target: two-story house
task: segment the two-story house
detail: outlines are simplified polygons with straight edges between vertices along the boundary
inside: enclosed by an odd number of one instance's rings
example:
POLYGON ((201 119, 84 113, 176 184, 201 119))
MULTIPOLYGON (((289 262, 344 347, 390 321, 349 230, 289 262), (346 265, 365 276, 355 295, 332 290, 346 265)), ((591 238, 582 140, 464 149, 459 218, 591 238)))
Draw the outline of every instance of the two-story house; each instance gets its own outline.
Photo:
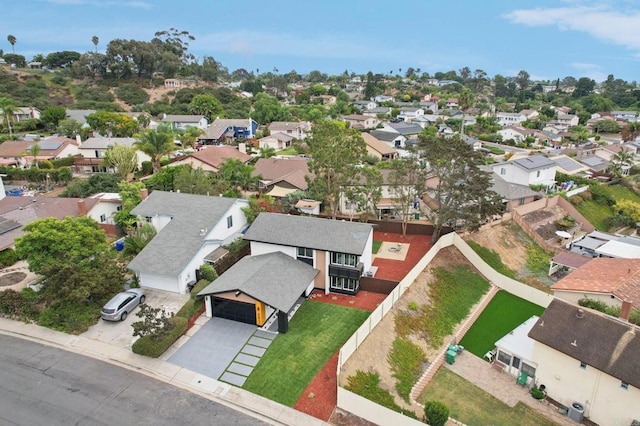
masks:
POLYGON ((308 163, 306 159, 298 157, 290 158, 261 158, 256 162, 252 176, 259 178, 259 191, 268 195, 280 199, 295 191, 306 191, 308 188, 307 177, 311 177, 308 167, 308 163))
POLYGON ((155 190, 132 210, 132 214, 152 224, 158 233, 129 264, 128 268, 135 273, 141 286, 183 294, 187 292, 190 286, 196 282, 196 271, 204 262, 205 257, 221 246, 229 244, 241 235, 241 231, 246 227, 246 217, 241 209, 249 205, 247 200, 214 196, 198 195, 155 190))
POLYGON ((423 116, 425 112, 423 108, 413 107, 401 107, 397 118, 402 120, 406 122, 413 122, 418 116, 423 116))
POLYGON ((557 118, 557 122, 562 125, 568 126, 569 127, 573 127, 578 125, 579 123, 579 118, 577 115, 573 114, 558 114, 557 118))
POLYGON ((253 138, 258 128, 258 123, 254 120, 250 118, 246 119, 223 119, 217 118, 204 132, 199 138, 200 143, 207 145, 214 144, 219 144, 228 141, 232 141, 240 139, 244 140, 253 138))
POLYGON ((343 116, 343 120, 350 125, 351 128, 359 130, 364 130, 375 129, 380 122, 378 118, 374 116, 357 114, 352 114, 343 116))
POLYGON ((377 103, 375 101, 371 100, 358 100, 354 102, 354 107, 362 111, 373 109, 377 107, 377 103))
POLYGON ((534 155, 494 165, 492 168, 494 173, 498 174, 501 178, 508 182, 527 186, 536 185, 542 185, 547 188, 551 188, 555 182, 556 168, 555 163, 542 155, 534 155))
POLYGON ((278 133, 284 133, 298 140, 303 140, 310 136, 312 126, 310 122, 273 122, 268 125, 268 128, 271 134, 278 133))
MULTIPOLYGON (((108 167, 105 163, 105 158, 108 148, 118 145, 130 147, 135 147, 136 138, 121 137, 115 137, 111 138, 103 137, 90 137, 78 147, 78 152, 81 156, 74 159, 74 169, 77 174, 89 174, 109 171, 108 167)), ((152 159, 146 154, 140 150, 136 150, 137 162, 138 167, 141 167, 143 162, 149 161, 152 159)))
POLYGON ((514 125, 518 125, 527 120, 527 116, 525 114, 517 113, 502 112, 498 112, 496 115, 498 122, 499 126, 505 127, 514 125))
POLYGON ((270 213, 261 213, 244 235, 245 240, 250 241, 252 256, 279 251, 311 266, 320 271, 314 281, 314 287, 327 293, 331 292, 355 294, 359 291, 361 275, 370 270, 372 263, 373 225, 365 223, 350 222, 318 218, 270 213))
POLYGON ((181 130, 186 130, 188 126, 192 126, 203 130, 207 129, 208 125, 208 120, 205 116, 201 115, 170 115, 164 114, 164 115, 160 123, 170 125, 172 129, 181 130))
POLYGON ((374 136, 368 133, 362 133, 362 136, 366 144, 367 155, 374 157, 382 161, 389 161, 398 158, 398 152, 395 148, 384 142, 380 140, 374 136))

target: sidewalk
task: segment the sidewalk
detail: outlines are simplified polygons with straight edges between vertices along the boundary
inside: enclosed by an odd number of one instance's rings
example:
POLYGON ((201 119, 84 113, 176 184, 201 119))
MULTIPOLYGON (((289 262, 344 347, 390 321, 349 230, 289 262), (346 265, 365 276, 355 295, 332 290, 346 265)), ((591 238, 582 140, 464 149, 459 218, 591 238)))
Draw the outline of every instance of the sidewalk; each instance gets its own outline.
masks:
POLYGON ((81 336, 70 335, 36 325, 0 318, 0 334, 11 335, 90 357, 129 369, 183 389, 257 418, 268 423, 279 425, 292 425, 319 426, 327 423, 308 415, 244 390, 199 374, 159 359, 155 359, 137 355, 127 349, 81 336))

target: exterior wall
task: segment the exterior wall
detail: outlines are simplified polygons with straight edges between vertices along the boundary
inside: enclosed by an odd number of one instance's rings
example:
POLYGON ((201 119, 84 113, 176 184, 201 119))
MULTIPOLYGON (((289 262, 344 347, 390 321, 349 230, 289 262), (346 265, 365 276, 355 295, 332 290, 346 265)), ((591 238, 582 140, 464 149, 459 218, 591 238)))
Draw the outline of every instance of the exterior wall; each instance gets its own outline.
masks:
POLYGON ((99 202, 88 212, 88 216, 95 220, 99 223, 104 224, 115 224, 113 219, 116 212, 121 203, 103 202, 99 202), (101 217, 103 214, 106 218, 106 221, 101 221, 101 217))
POLYGON ((536 372, 539 384, 544 384, 549 397, 568 407, 574 402, 578 402, 585 407, 585 416, 595 423, 605 425, 629 425, 634 418, 632 413, 637 413, 637 404, 640 399, 640 391, 629 384, 628 390, 620 387, 621 381, 612 377, 601 371, 589 366, 584 369, 580 367, 580 361, 566 355, 539 342, 535 342, 533 356, 539 366, 536 372))
POLYGON ((328 294, 329 290, 329 287, 327 283, 328 267, 328 257, 326 252, 322 251, 315 251, 315 255, 316 257, 315 262, 315 266, 320 272, 316 277, 314 285, 317 288, 325 290, 325 294, 328 294))
POLYGON ((213 229, 209 230, 205 238, 208 241, 213 240, 223 242, 228 238, 235 234, 239 233, 247 225, 246 217, 241 209, 248 206, 249 202, 246 200, 236 200, 232 207, 228 210, 218 223, 214 224, 213 229), (232 225, 229 229, 227 226, 227 217, 232 215, 232 225))
POLYGON ((536 170, 529 172, 518 167, 513 164, 503 163, 505 164, 500 164, 493 167, 494 172, 508 182, 524 185, 532 185, 543 184, 547 185, 551 183, 555 180, 555 167, 551 167, 546 169, 540 169, 540 176, 537 176, 539 170, 536 170), (502 174, 502 169, 506 170, 504 174, 502 174))
POLYGON ((141 287, 144 287, 173 292, 174 293, 183 293, 185 292, 180 292, 177 277, 173 276, 158 275, 146 272, 140 272, 138 276, 141 287))
POLYGON ((372 249, 373 237, 373 231, 371 231, 368 237, 367 242, 365 246, 364 251, 360 257, 360 262, 363 263, 365 272, 370 270, 372 265, 373 259, 372 249))
POLYGON ((246 303, 254 304, 259 302, 257 300, 243 293, 239 293, 241 294, 237 296, 236 297, 235 292, 227 292, 225 293, 221 293, 213 295, 212 296, 229 300, 234 301, 238 301, 246 303))
POLYGON ((200 268, 204 263, 204 257, 212 251, 219 247, 220 243, 209 242, 204 244, 200 249, 184 268, 178 278, 178 285, 179 291, 182 295, 187 292, 187 284, 196 280, 196 270, 200 268))
POLYGON ((586 297, 590 299, 600 301, 607 304, 607 305, 619 307, 621 306, 621 301, 617 298, 609 293, 597 293, 581 291, 554 290, 554 296, 558 298, 569 302, 577 305, 579 300, 586 297))
POLYGON ((71 143, 68 143, 56 157, 57 158, 63 158, 73 156, 78 154, 79 152, 78 146, 71 143))
POLYGON ((156 232, 160 232, 171 220, 171 217, 167 216, 158 216, 160 215, 151 217, 151 221, 150 222, 154 227, 156 230, 156 232))
POLYGON ((279 251, 295 259, 296 259, 297 253, 296 247, 284 246, 259 242, 252 241, 250 242, 251 252, 251 256, 254 256, 264 254, 271 253, 279 251))

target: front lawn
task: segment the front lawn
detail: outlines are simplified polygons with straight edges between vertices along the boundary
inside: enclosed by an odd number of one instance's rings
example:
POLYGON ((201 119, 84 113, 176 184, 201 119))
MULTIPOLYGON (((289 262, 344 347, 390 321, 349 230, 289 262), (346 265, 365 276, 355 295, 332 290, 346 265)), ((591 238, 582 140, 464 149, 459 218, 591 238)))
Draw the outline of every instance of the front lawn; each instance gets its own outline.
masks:
POLYGON ((374 240, 372 246, 372 253, 374 254, 378 253, 379 250, 383 242, 382 241, 374 240))
POLYGON ((310 382, 332 356, 367 318, 371 312, 363 310, 307 300, 299 309, 290 322, 288 332, 277 336, 244 384, 244 389, 288 406, 293 406, 310 382))
POLYGON ((513 295, 501 289, 493 298, 463 338, 460 343, 466 350, 482 358, 488 351, 493 350, 495 346, 495 342, 534 315, 540 316, 545 309, 539 306, 513 295))
POLYGON ((442 401, 449 409, 451 417, 465 424, 472 425, 509 425, 532 426, 552 426, 556 424, 520 401, 513 409, 488 393, 457 375, 446 368, 440 368, 426 389, 417 400, 423 404, 427 401, 432 400, 442 401))

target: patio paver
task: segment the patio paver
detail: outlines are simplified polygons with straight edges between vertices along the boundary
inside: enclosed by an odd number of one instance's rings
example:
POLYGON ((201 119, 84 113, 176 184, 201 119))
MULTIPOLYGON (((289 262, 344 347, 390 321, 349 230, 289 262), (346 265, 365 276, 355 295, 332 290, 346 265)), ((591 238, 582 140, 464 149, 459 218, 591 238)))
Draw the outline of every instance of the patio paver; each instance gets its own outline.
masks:
POLYGON ((263 356, 266 351, 266 349, 259 347, 247 344, 242 348, 241 352, 247 354, 259 357, 263 356))
POLYGON ((272 342, 272 340, 262 338, 254 336, 249 339, 248 344, 264 348, 268 348, 269 346, 272 342))
POLYGON ((247 377, 250 375, 253 370, 253 367, 233 362, 227 369, 227 372, 229 372, 247 377))
POLYGON ((263 330, 259 330, 258 328, 254 334, 254 336, 265 339, 272 340, 277 336, 277 333, 268 332, 263 330))
POLYGON ((242 387, 245 381, 246 381, 246 377, 229 372, 225 372, 220 378, 220 380, 231 384, 240 387, 242 387))
POLYGON ((238 354, 234 361, 236 362, 254 367, 256 366, 260 359, 260 357, 258 357, 242 353, 238 354))

